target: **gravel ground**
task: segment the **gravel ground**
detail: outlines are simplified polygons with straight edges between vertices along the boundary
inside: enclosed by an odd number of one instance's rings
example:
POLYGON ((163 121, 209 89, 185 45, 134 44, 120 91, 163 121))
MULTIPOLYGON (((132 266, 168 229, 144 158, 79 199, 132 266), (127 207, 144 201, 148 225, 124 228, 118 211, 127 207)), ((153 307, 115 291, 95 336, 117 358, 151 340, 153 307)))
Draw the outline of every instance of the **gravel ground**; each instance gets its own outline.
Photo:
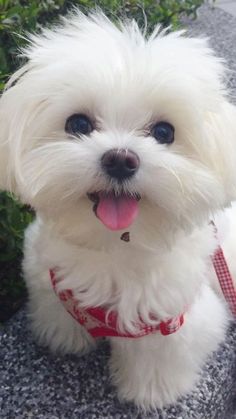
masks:
POLYGON ((204 36, 208 37, 210 44, 214 49, 218 55, 226 60, 229 69, 231 70, 228 79, 228 85, 231 91, 233 101, 236 102, 236 30, 236 18, 216 7, 205 5, 199 9, 198 15, 198 19, 194 21, 190 21, 186 19, 183 23, 188 29, 188 31, 191 35, 204 36))
MULTIPOLYGON (((230 328, 227 338, 218 351, 208 361, 202 374, 201 379, 193 393, 167 409, 146 415, 138 413, 131 404, 121 404, 117 399, 114 390, 109 381, 107 362, 109 355, 109 345, 103 340, 96 351, 82 357, 68 356, 64 357, 51 355, 47 350, 36 345, 31 334, 26 326, 27 322, 25 311, 22 310, 0 330, 0 419, 94 419, 146 419, 236 419, 236 353, 235 349, 236 335, 236 326, 230 328)), ((200 10, 198 20, 194 22, 186 22, 190 28, 191 33, 208 35, 214 48, 221 56, 226 58, 231 70, 236 70, 236 19, 227 14, 219 9, 213 9, 208 6, 204 6, 200 10)), ((236 77, 231 73, 229 80, 229 86, 236 97, 236 77)))
POLYGON ((101 341, 96 350, 83 357, 69 356, 56 356, 51 354, 44 348, 37 346, 30 331, 26 327, 27 319, 23 309, 0 331, 0 419, 113 419, 225 419, 233 419, 233 406, 236 395, 235 381, 236 377, 236 353, 235 349, 236 333, 236 326, 230 329, 226 340, 208 362, 202 374, 201 380, 193 393, 179 401, 176 405, 162 411, 147 415, 139 414, 131 404, 122 404, 117 400, 115 391, 109 381, 108 368, 108 361, 110 350, 107 342, 101 341))

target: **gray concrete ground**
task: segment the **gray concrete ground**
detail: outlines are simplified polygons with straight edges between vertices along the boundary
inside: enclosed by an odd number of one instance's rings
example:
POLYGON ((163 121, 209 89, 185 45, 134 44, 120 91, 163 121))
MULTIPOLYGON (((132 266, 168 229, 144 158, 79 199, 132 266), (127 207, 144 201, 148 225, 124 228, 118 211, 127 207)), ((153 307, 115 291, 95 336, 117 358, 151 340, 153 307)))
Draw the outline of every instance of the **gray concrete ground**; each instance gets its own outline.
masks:
POLYGON ((27 320, 25 311, 20 311, 0 332, 0 419, 7 419, 149 419, 236 419, 234 402, 236 402, 236 353, 235 349, 236 335, 236 327, 232 327, 228 332, 227 338, 216 353, 207 361, 200 380, 193 393, 178 401, 175 405, 155 413, 145 414, 140 413, 130 404, 123 404, 118 401, 115 390, 110 383, 108 368, 110 349, 107 342, 101 341, 96 350, 83 357, 69 356, 57 356, 50 354, 48 350, 37 345, 27 327, 27 320))
MULTIPOLYGON (((194 392, 181 400, 175 405, 156 413, 145 415, 136 411, 132 405, 128 404, 123 405, 117 400, 115 392, 109 380, 107 363, 110 351, 108 343, 102 341, 99 345, 97 350, 83 357, 69 356, 53 356, 46 349, 36 345, 31 334, 28 330, 26 312, 22 310, 0 330, 0 419, 99 419, 155 419, 236 419, 236 325, 229 330, 226 341, 222 344, 218 352, 209 359, 204 369, 200 380, 194 392)), ((236 19, 231 8, 231 14, 226 12, 226 7, 236 3, 220 0, 214 9, 207 4, 201 8, 197 21, 193 22, 185 22, 188 26, 191 33, 197 35, 207 34, 212 45, 220 55, 226 59, 232 71, 227 82, 232 90, 232 101, 236 96, 236 78, 234 72, 236 68, 236 19)))
MULTIPOLYGON (((236 17, 224 11, 218 6, 218 1, 212 5, 207 4, 200 8, 197 20, 193 21, 188 20, 188 19, 183 22, 191 34, 198 36, 204 36, 209 38, 209 42, 219 56, 225 59, 230 71, 228 75, 228 85, 230 89, 232 99, 236 104, 236 17)), ((234 2, 236 9, 236 0, 234 2)))
POLYGON ((215 6, 220 8, 226 12, 236 17, 236 0, 217 0, 215 4, 217 5, 215 6))

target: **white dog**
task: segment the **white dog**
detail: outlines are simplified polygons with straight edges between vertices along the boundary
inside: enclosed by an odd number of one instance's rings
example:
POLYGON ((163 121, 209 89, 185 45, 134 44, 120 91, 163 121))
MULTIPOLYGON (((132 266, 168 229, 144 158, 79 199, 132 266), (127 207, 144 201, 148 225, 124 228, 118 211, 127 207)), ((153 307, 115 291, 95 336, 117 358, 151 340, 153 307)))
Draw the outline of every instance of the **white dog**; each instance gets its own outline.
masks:
MULTIPOLYGON (((63 21, 62 25, 39 36, 32 36, 28 47, 24 52, 28 59, 28 63, 13 76, 0 102, 1 149, 0 168, 1 187, 12 191, 37 211, 37 219, 26 231, 24 269, 29 292, 30 315, 34 331, 40 340, 55 350, 74 353, 88 350, 96 341, 81 323, 87 322, 88 329, 100 324, 100 332, 104 329, 99 319, 88 318, 92 312, 105 316, 106 327, 114 331, 110 335, 112 350, 110 365, 112 377, 120 396, 146 409, 174 402, 176 398, 192 389, 201 367, 208 356, 224 337, 229 317, 226 305, 210 284, 216 280, 211 258, 218 245, 214 230, 209 222, 214 214, 230 204, 236 197, 236 110, 228 101, 224 81, 224 66, 203 40, 186 38, 183 32, 167 33, 157 28, 147 40, 133 21, 117 27, 101 14, 86 17, 78 12, 63 21), (80 323, 65 310, 64 304, 80 323)), ((225 246, 230 250, 229 240, 225 246)))

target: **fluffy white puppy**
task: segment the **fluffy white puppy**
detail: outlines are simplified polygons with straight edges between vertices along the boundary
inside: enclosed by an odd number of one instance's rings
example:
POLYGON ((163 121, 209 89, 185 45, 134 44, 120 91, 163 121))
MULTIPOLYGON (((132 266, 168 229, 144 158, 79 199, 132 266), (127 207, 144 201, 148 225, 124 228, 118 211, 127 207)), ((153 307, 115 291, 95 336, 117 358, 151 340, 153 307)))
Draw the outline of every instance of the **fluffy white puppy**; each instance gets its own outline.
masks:
POLYGON ((101 14, 88 17, 76 13, 58 27, 31 38, 25 53, 28 63, 13 76, 0 102, 1 149, 0 164, 0 186, 16 193, 22 201, 36 209, 37 219, 26 231, 24 271, 29 291, 29 309, 34 331, 40 340, 55 350, 77 353, 87 350, 95 340, 65 309, 52 287, 49 270, 57 268, 60 278, 60 289, 71 289, 81 307, 103 307, 116 313, 118 330, 135 334, 141 322, 154 327, 184 313, 184 323, 178 331, 167 336, 158 331, 139 338, 111 337, 112 354, 110 364, 111 374, 120 396, 145 408, 160 406, 173 402, 181 395, 191 390, 203 363, 223 338, 229 320, 224 301, 213 290, 210 284, 214 276, 211 258, 217 246, 217 241, 209 221, 215 212, 229 205, 236 195, 236 115, 235 108, 228 102, 224 82, 224 66, 202 39, 187 38, 182 31, 168 34, 158 28, 147 39, 134 22, 122 24, 117 27, 101 14))

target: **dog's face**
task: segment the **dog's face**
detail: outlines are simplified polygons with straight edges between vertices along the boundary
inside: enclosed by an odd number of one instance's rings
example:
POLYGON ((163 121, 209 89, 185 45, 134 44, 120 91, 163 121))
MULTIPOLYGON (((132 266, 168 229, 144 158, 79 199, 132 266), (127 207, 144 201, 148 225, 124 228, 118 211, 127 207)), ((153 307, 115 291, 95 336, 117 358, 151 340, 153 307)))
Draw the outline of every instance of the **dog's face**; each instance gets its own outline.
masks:
POLYGON ((236 138, 235 110, 225 101, 222 82, 223 66, 202 40, 189 39, 179 34, 157 34, 146 42, 134 23, 118 29, 101 16, 89 19, 78 15, 53 32, 47 31, 40 37, 33 37, 31 44, 27 50, 28 64, 16 74, 17 82, 4 93, 1 102, 2 159, 0 177, 3 188, 11 187, 26 202, 49 217, 75 218, 94 227, 120 230, 144 223, 152 227, 167 220, 169 226, 190 226, 207 219, 210 213, 234 200, 234 190, 236 152, 233 142, 236 138))

